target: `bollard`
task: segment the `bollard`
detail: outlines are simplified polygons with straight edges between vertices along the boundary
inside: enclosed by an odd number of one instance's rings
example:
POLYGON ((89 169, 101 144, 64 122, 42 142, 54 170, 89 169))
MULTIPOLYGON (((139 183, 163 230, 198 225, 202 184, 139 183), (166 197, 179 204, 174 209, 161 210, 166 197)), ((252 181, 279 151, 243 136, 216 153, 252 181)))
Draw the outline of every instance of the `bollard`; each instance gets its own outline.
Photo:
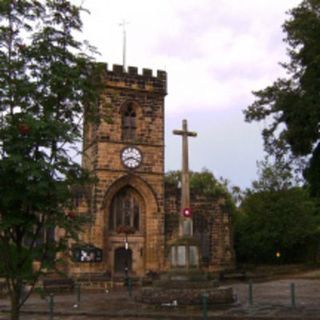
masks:
POLYGON ((295 296, 295 284, 293 283, 290 284, 291 298, 291 306, 293 309, 296 305, 295 296))
POLYGON ((131 298, 132 295, 132 281, 130 277, 128 279, 128 293, 131 298))
POLYGON ((208 295, 209 294, 205 293, 202 295, 202 299, 203 315, 203 320, 207 320, 208 318, 208 295))
POLYGON ((248 290, 248 299, 249 305, 252 305, 253 303, 253 289, 252 280, 249 281, 248 290))
POLYGON ((75 287, 76 301, 76 305, 79 306, 81 298, 81 286, 78 282, 76 285, 75 283, 75 287))
POLYGON ((53 316, 54 300, 54 295, 51 293, 49 296, 49 320, 53 320, 53 316))

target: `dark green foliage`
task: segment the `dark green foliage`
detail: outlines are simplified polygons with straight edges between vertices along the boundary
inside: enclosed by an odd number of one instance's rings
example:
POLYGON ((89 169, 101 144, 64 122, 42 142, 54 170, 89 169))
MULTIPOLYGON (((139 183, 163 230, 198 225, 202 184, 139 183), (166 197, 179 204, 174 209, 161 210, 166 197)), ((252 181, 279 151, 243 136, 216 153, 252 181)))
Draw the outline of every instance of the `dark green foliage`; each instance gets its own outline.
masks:
MULTIPOLYGON (((229 194, 227 188, 224 182, 218 181, 210 171, 204 168, 201 172, 190 172, 190 189, 191 193, 202 194, 207 196, 218 197, 229 194)), ((181 171, 168 171, 165 176, 165 183, 170 186, 171 185, 177 187, 181 182, 181 171)))
POLYGON ((300 188, 293 188, 274 191, 264 191, 248 194, 246 198, 243 202, 235 222, 235 247, 238 261, 244 263, 289 263, 298 262, 315 259, 317 252, 319 233, 319 218, 316 207, 306 191, 300 188), (280 252, 281 258, 276 258, 276 252, 280 252))
POLYGON ((282 262, 292 262, 309 258, 315 255, 318 246, 319 228, 318 210, 315 200, 311 200, 305 190, 293 186, 297 184, 293 181, 292 164, 298 164, 295 169, 304 170, 304 176, 309 184, 312 196, 319 197, 320 193, 319 176, 320 160, 320 133, 319 129, 320 119, 320 107, 319 103, 320 85, 320 0, 303 0, 301 4, 289 12, 289 19, 283 24, 290 61, 282 65, 289 76, 285 79, 279 79, 263 90, 254 93, 257 100, 245 110, 246 121, 266 121, 269 125, 262 132, 267 153, 275 158, 274 166, 269 166, 266 162, 262 163, 262 170, 260 180, 253 183, 254 190, 247 193, 236 222, 236 240, 237 254, 242 261, 261 262, 276 262, 275 251, 280 250, 282 262), (307 166, 303 161, 297 162, 297 158, 302 160, 305 156, 307 160, 307 166))
POLYGON ((295 185, 299 182, 299 177, 294 175, 292 168, 288 163, 285 155, 277 156, 276 157, 268 156, 265 157, 264 160, 257 162, 259 179, 252 182, 252 188, 254 192, 267 191, 279 191, 290 188, 295 185))
MULTIPOLYGON (((203 195, 213 199, 225 198, 225 209, 228 213, 234 213, 235 209, 235 201, 232 194, 228 190, 228 181, 223 179, 218 180, 214 177, 213 173, 206 169, 204 169, 200 172, 190 172, 190 190, 191 194, 198 195, 203 195)), ((181 171, 168 171, 165 176, 165 185, 168 187, 172 186, 176 187, 180 186, 181 182, 181 171)), ((238 189, 235 186, 234 189, 238 189)))
POLYGON ((170 171, 165 174, 165 185, 174 187, 178 187, 181 182, 181 171, 170 171))
POLYGON ((309 189, 312 196, 315 197, 320 198, 320 145, 318 145, 315 149, 313 153, 313 155, 307 167, 304 172, 304 175, 306 179, 309 183, 309 189))
POLYGON ((307 190, 298 186, 294 180, 292 172, 286 161, 278 158, 268 157, 259 163, 259 180, 252 182, 252 189, 246 191, 244 199, 235 218, 235 247, 237 256, 239 262, 264 263, 290 263, 314 260, 317 258, 318 239, 320 235, 320 230, 319 226, 320 222, 319 209, 315 200, 311 198, 307 190), (275 256, 278 251, 282 256, 278 258, 275 256))
POLYGON ((203 170, 202 172, 193 172, 191 173, 190 182, 190 187, 191 191, 209 196, 216 197, 224 196, 228 194, 228 191, 226 187, 222 182, 217 180, 211 172, 207 170, 203 170))
POLYGON ((70 154, 76 152, 75 143, 80 141, 82 132, 82 119, 84 112, 92 119, 97 119, 97 99, 100 79, 99 66, 94 64, 90 57, 82 53, 82 44, 74 39, 73 31, 81 31, 80 8, 72 5, 66 0, 0 0, 0 182, 0 273, 6 278, 12 304, 12 319, 19 319, 19 310, 24 301, 20 300, 23 283, 34 284, 44 268, 54 267, 56 263, 55 252, 66 250, 68 239, 76 239, 82 222, 85 218, 66 214, 66 210, 73 210, 72 186, 88 184, 89 173, 84 171, 74 160, 70 154), (65 229, 65 234, 58 239, 52 235, 56 228, 65 229), (31 263, 36 259, 40 264, 40 270, 34 270, 31 263))
POLYGON ((308 181, 312 186, 314 194, 318 194, 318 180, 313 178, 312 172, 317 171, 313 166, 318 165, 316 160, 320 134, 319 128, 320 118, 320 41, 320 0, 304 0, 301 4, 289 12, 290 16, 283 26, 288 46, 289 63, 282 64, 289 77, 285 79, 279 79, 265 89, 254 93, 257 99, 254 103, 245 110, 246 121, 259 121, 268 119, 269 126, 263 130, 266 151, 270 154, 276 154, 280 150, 290 150, 295 157, 311 155, 310 171, 305 175, 308 181))

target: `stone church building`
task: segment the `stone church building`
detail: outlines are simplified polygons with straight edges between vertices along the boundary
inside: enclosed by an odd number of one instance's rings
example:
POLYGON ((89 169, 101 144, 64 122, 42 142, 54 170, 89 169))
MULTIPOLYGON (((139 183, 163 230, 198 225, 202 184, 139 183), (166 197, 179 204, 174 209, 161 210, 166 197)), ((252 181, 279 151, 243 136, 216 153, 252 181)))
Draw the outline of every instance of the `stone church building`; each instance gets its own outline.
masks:
MULTIPOLYGON (((126 267, 129 273, 138 277, 144 276, 149 271, 160 272, 170 269, 168 244, 177 234, 177 219, 180 209, 180 196, 179 189, 165 186, 164 177, 165 143, 164 138, 165 122, 165 97, 167 93, 167 73, 159 70, 155 76, 150 69, 143 69, 140 75, 136 67, 129 67, 125 72, 122 66, 114 65, 112 71, 105 66, 105 89, 101 99, 100 112, 103 119, 100 124, 85 122, 83 147, 84 153, 82 164, 96 175, 97 183, 92 187, 77 193, 78 214, 89 214, 91 219, 80 238, 85 247, 98 249, 100 259, 90 260, 90 254, 79 249, 77 258, 69 262, 68 271, 72 275, 108 273, 112 275, 121 274, 126 267)), ((218 272, 234 267, 234 256, 230 215, 224 208, 224 198, 212 199, 199 195, 191 195, 191 204, 194 220, 194 234, 199 243, 202 266, 205 270, 218 272)), ((180 156, 180 150, 177 150, 177 160, 180 156)))

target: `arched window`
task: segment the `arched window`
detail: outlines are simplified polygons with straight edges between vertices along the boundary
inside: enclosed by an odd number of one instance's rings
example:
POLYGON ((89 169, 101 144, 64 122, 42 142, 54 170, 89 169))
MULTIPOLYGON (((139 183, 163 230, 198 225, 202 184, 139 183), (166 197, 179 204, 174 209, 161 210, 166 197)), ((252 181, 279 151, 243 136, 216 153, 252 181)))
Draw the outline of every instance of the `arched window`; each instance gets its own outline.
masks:
POLYGON ((109 231, 116 231, 117 227, 122 226, 128 226, 133 228, 137 231, 141 230, 140 229, 140 219, 142 207, 142 201, 141 197, 136 190, 131 187, 125 187, 116 194, 112 201, 110 209, 109 218, 109 231))
POLYGON ((134 140, 136 137, 136 114, 132 103, 130 103, 124 110, 122 116, 122 139, 125 140, 134 140))

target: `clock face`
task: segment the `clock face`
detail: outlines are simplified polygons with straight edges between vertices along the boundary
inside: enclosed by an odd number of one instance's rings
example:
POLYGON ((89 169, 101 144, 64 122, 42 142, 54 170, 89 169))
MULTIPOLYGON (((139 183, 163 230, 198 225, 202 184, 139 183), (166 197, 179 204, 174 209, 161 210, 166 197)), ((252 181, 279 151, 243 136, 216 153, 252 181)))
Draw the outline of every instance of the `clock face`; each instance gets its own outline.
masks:
POLYGON ((124 165, 128 168, 133 169, 138 167, 141 163, 142 159, 142 155, 139 149, 138 149, 134 147, 127 147, 121 151, 121 159, 124 165))

